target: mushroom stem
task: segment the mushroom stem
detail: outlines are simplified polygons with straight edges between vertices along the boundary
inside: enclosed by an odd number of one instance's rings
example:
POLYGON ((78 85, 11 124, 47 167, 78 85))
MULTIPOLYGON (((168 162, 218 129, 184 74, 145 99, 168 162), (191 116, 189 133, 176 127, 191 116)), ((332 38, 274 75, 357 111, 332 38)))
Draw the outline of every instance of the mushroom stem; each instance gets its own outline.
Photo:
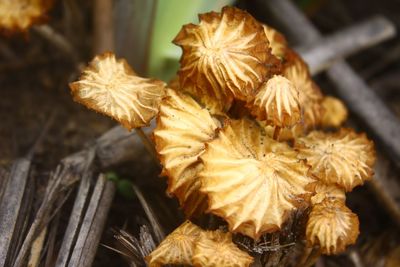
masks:
POLYGON ((313 266, 321 254, 321 250, 319 248, 315 248, 315 247, 313 248, 306 248, 303 255, 299 266, 304 267, 308 267, 313 266))
POLYGON ((279 136, 281 128, 282 127, 276 126, 274 130, 273 137, 273 139, 278 141, 279 136))
POLYGON ((142 128, 135 128, 135 130, 138 135, 142 141, 146 149, 150 154, 155 162, 159 165, 159 163, 154 145, 149 138, 143 131, 142 128))

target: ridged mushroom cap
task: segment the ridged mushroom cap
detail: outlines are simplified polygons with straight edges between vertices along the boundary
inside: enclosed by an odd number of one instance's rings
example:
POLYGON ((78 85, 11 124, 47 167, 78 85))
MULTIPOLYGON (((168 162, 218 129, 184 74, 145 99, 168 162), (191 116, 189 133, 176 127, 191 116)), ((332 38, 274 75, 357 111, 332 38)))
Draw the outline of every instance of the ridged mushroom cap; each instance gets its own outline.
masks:
POLYGON ((325 127, 332 127, 337 128, 341 126, 347 119, 348 115, 348 111, 346 107, 342 101, 334 97, 330 96, 325 96, 322 102, 322 106, 324 110, 322 118, 322 126, 325 127))
POLYGON ((269 46, 271 50, 272 55, 282 60, 284 59, 288 45, 286 40, 284 36, 279 32, 275 29, 269 26, 264 24, 263 26, 264 32, 267 37, 269 41, 269 46))
POLYGON ((320 182, 316 183, 314 190, 315 194, 315 195, 311 197, 311 204, 314 205, 320 203, 326 199, 332 199, 339 200, 345 202, 346 198, 345 194, 344 189, 334 184, 327 184, 320 182))
POLYGON ((96 56, 84 70, 79 80, 70 84, 71 91, 75 101, 80 103, 98 112, 109 116, 116 120, 129 130, 147 125, 150 121, 158 112, 159 105, 165 93, 165 84, 161 81, 143 78, 136 75, 124 59, 117 60, 114 54, 110 53, 104 53, 104 54, 96 56))
POLYGON ((200 182, 198 177, 198 173, 203 166, 198 157, 205 152, 205 143, 212 140, 216 135, 215 131, 218 126, 218 122, 213 119, 207 109, 203 108, 192 98, 188 95, 168 89, 166 98, 162 102, 159 115, 157 119, 157 125, 154 131, 154 139, 156 147, 163 169, 163 174, 168 177, 168 193, 176 196, 188 217, 203 210, 206 206, 206 197, 199 192, 200 182))
POLYGON ((231 106, 234 97, 222 94, 222 91, 218 90, 210 92, 204 84, 186 83, 184 88, 179 84, 179 77, 175 77, 173 81, 170 83, 169 87, 177 91, 186 93, 193 97, 196 101, 208 110, 211 114, 216 115, 225 115, 226 111, 228 111, 231 106))
POLYGON ((246 100, 258 87, 264 80, 268 72, 267 62, 273 57, 270 52, 268 40, 264 33, 262 25, 246 12, 233 7, 224 7, 220 13, 212 12, 199 15, 200 25, 189 24, 185 25, 175 38, 173 42, 177 45, 181 46, 183 53, 181 59, 181 67, 179 74, 182 88, 186 87, 187 83, 202 84, 208 84, 207 90, 209 95, 224 95, 228 97, 232 95, 237 99, 246 100))
POLYGON ((346 207, 343 201, 337 200, 326 199, 323 201, 313 206, 311 213, 310 213, 306 228, 306 236, 310 245, 319 245, 322 253, 329 255, 333 254, 337 254, 344 251, 347 245, 354 244, 359 234, 359 221, 357 215, 353 213, 350 209, 346 207))
POLYGON ((193 256, 193 265, 196 267, 242 267, 249 266, 253 262, 253 258, 245 252, 239 249, 232 241, 232 236, 230 232, 226 233, 219 230, 215 231, 211 231, 203 232, 200 236, 196 244, 193 256))
POLYGON ((292 82, 291 82, 286 78, 280 75, 276 75, 262 84, 252 103, 249 106, 253 115, 257 117, 258 120, 266 120, 267 124, 282 127, 289 127, 294 125, 300 121, 301 117, 301 110, 299 96, 299 92, 292 82))
POLYGON ((44 19, 46 15, 47 10, 51 7, 53 1, 47 0, 2 0, 0 3, 0 30, 3 30, 7 32, 22 31, 26 31, 31 25, 44 19))
POLYGON ((194 224, 189 221, 186 221, 165 238, 155 250, 145 258, 150 267, 157 267, 166 265, 170 264, 189 265, 193 265, 192 259, 195 246, 198 239, 203 231, 203 230, 194 224))
POLYGON ((296 138, 295 148, 299 151, 299 157, 306 160, 312 167, 310 171, 323 182, 329 184, 337 184, 342 187, 347 191, 351 191, 356 186, 364 183, 364 181, 372 178, 373 172, 373 167, 375 160, 375 154, 373 142, 367 139, 366 134, 358 134, 350 129, 342 129, 336 133, 326 133, 319 131, 314 131, 305 137, 296 138))
POLYGON ((264 233, 278 231, 290 212, 303 203, 307 203, 310 193, 307 186, 315 180, 308 175, 309 168, 287 144, 277 142, 266 136, 256 123, 247 119, 228 122, 219 133, 218 137, 207 144, 206 152, 201 156, 205 168, 200 172, 201 184, 201 191, 207 194, 209 202, 209 211, 223 218, 227 221, 231 231, 238 232, 251 237, 257 239, 264 233))
POLYGON ((290 80, 299 91, 299 99, 303 114, 303 124, 305 129, 312 128, 317 125, 319 125, 322 117, 322 108, 321 104, 323 97, 321 92, 317 85, 313 81, 309 72, 308 67, 300 57, 294 52, 288 52, 287 60, 283 68, 283 76, 290 80))

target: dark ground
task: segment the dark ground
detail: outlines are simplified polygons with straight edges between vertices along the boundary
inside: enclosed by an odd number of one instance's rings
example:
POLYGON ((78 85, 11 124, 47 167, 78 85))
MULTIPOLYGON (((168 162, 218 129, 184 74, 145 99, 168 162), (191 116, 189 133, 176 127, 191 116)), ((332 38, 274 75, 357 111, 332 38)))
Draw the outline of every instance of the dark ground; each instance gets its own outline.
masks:
MULTIPOLYGON (((90 111, 72 101, 67 84, 77 78, 78 71, 75 63, 56 47, 38 35, 34 30, 29 33, 8 37, 0 37, 0 168, 7 170, 16 158, 25 155, 37 138, 46 122, 54 115, 54 120, 46 137, 37 150, 33 161, 35 180, 35 185, 39 188, 44 185, 50 171, 56 166, 60 159, 83 148, 87 144, 116 124, 107 118, 90 111)), ((394 39, 350 57, 349 62, 368 82, 400 118, 400 36, 394 39)), ((396 24, 400 31, 400 1, 390 0, 321 0, 305 8, 308 15, 323 33, 328 34, 378 13, 384 15, 396 24)), ((360 187, 349 195, 349 204, 352 210, 359 215, 361 223, 361 235, 359 241, 360 246, 370 242, 378 242, 376 237, 389 232, 392 239, 396 240, 397 231, 394 223, 367 187, 360 187)), ((91 59, 91 6, 88 2, 82 6, 81 15, 87 16, 79 22, 69 22, 62 13, 63 5, 58 3, 50 14, 50 24, 58 31, 64 33, 74 46, 78 57, 83 63, 91 59), (78 31, 74 31, 79 23, 85 26, 78 31)), ((107 227, 108 231, 111 227, 121 228, 126 222, 130 231, 135 233, 143 215, 140 205, 136 199, 127 199, 118 194, 112 207, 107 227)), ((101 246, 94 266, 122 266, 123 262, 115 253, 101 246)), ((328 266, 352 266, 348 257, 343 256, 325 261, 328 266)), ((240 4, 258 17, 263 18, 251 1, 241 1, 240 4)), ((324 75, 320 75, 317 80, 325 92, 333 92, 330 83, 325 79, 324 75)), ((113 170, 128 178, 136 178, 129 172, 130 166, 120 166, 113 170)), ((102 242, 110 244, 110 235, 107 231, 102 242)), ((66 216, 73 200, 66 204, 67 209, 62 216, 66 216)), ((67 217, 61 219, 61 226, 67 222, 67 217)), ((168 229, 174 225, 165 225, 168 229)), ((41 198, 39 193, 36 198, 41 198)))

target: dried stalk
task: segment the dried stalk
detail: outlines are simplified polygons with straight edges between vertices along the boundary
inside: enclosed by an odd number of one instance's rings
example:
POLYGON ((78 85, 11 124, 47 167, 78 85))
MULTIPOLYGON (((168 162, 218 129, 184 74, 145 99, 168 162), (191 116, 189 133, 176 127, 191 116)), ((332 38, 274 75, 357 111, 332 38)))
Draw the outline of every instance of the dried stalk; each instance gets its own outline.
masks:
POLYGON ((78 238, 76 241, 68 266, 73 267, 87 267, 91 266, 95 256, 105 224, 115 191, 115 186, 113 182, 107 180, 103 174, 99 175, 99 176, 95 187, 93 193, 79 232, 78 238))

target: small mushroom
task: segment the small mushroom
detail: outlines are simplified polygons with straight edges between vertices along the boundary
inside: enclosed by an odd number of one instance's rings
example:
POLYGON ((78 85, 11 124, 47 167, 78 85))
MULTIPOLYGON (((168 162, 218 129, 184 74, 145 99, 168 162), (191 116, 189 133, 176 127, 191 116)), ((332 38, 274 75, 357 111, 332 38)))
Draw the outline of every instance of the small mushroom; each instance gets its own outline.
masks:
POLYGON ((158 113, 158 107, 165 93, 165 83, 158 80, 146 79, 136 75, 124 59, 117 60, 114 54, 110 53, 105 53, 95 57, 83 72, 79 80, 70 84, 71 91, 73 95, 74 100, 96 111, 109 116, 121 123, 124 127, 130 130, 134 128, 138 128, 149 124, 150 120, 158 113))
POLYGON ((156 267, 163 266, 169 264, 189 265, 193 265, 192 259, 195 246, 197 241, 203 230, 194 224, 189 221, 186 221, 165 238, 155 250, 145 258, 150 267, 156 267))
POLYGON ((222 95, 229 97, 232 95, 236 98, 242 100, 247 100, 264 80, 268 72, 267 64, 273 57, 270 52, 268 39, 264 33, 262 25, 246 12, 233 7, 224 7, 220 13, 212 12, 199 15, 200 25, 189 24, 185 25, 175 38, 173 42, 177 45, 181 46, 183 53, 181 59, 181 67, 179 71, 180 81, 183 88, 187 87, 190 83, 205 85, 209 85, 204 87, 208 92, 208 94, 213 96, 222 95))
POLYGON ((331 199, 340 200, 344 202, 345 202, 346 198, 344 190, 340 187, 334 184, 328 184, 330 185, 321 182, 317 182, 319 183, 316 183, 314 191, 315 191, 315 195, 311 197, 311 205, 315 205, 322 202, 323 200, 327 199, 331 199))
POLYGON ((307 202, 311 193, 308 189, 308 185, 316 181, 308 175, 309 167, 304 161, 298 159, 298 154, 286 144, 277 142, 267 137, 256 123, 247 119, 242 120, 226 122, 225 126, 219 133, 217 138, 207 144, 206 151, 200 157, 204 164, 204 168, 199 174, 201 181, 201 191, 207 194, 209 202, 209 211, 223 218, 227 221, 231 231, 238 232, 251 237, 257 239, 264 233, 278 231, 290 212, 307 202))
POLYGON ((49 0, 2 0, 0 3, 0 30, 8 32, 21 31, 25 31, 32 25, 45 19, 46 13, 51 6, 53 1, 49 0))
POLYGON ((198 267, 244 267, 249 266, 253 262, 253 258, 245 252, 239 249, 232 241, 232 233, 226 233, 220 230, 216 231, 211 231, 203 232, 200 236, 196 244, 193 255, 193 266, 198 267))
POLYGON ((288 53, 283 69, 283 76, 290 80, 299 91, 300 106, 302 107, 303 117, 303 128, 306 129, 312 128, 320 124, 322 116, 322 108, 321 103, 323 98, 322 94, 317 86, 312 79, 306 64, 295 52, 292 51, 288 53))
POLYGON ((249 106, 253 115, 257 117, 258 120, 266 120, 267 124, 284 128, 293 126, 301 120, 301 110, 299 100, 299 92, 295 86, 286 78, 280 75, 276 75, 262 84, 252 103, 249 106))
POLYGON ((359 234, 359 221, 357 215, 353 213, 350 209, 346 207, 343 201, 339 200, 326 199, 323 201, 313 206, 311 213, 310 213, 306 228, 306 236, 309 243, 311 246, 319 245, 322 253, 329 255, 333 254, 337 254, 344 251, 347 245, 354 244, 359 234))
POLYGON ((286 39, 282 34, 275 29, 269 26, 264 24, 263 27, 264 32, 267 37, 269 41, 269 46, 271 50, 272 55, 273 55, 281 60, 285 58, 286 51, 287 53, 288 45, 286 39))
POLYGON ((209 112, 188 95, 169 89, 166 97, 163 101, 160 107, 160 111, 157 121, 157 126, 154 131, 154 138, 158 154, 163 167, 163 174, 168 177, 168 193, 176 196, 188 217, 198 213, 206 207, 206 197, 199 192, 200 182, 198 177, 198 173, 203 166, 198 157, 205 152, 205 143, 212 140, 215 136, 215 131, 219 125, 212 117, 209 112))
POLYGON ((332 127, 337 128, 341 126, 346 120, 348 116, 348 112, 346 107, 342 101, 334 97, 330 96, 325 96, 322 102, 322 106, 324 110, 322 118, 322 126, 325 127, 332 127))
POLYGON ((337 184, 342 187, 347 191, 351 191, 356 186, 364 183, 364 181, 370 179, 373 174, 373 167, 375 160, 375 155, 373 142, 368 140, 365 134, 358 134, 350 129, 342 129, 336 133, 326 133, 319 131, 313 131, 305 137, 298 138, 295 142, 295 147, 299 152, 299 157, 306 160, 312 167, 310 171, 323 182, 329 184, 337 184))
POLYGON ((211 92, 207 90, 208 86, 205 86, 200 84, 190 83, 186 83, 185 87, 181 87, 179 80, 179 75, 170 83, 169 87, 177 91, 183 92, 188 94, 193 97, 196 101, 206 108, 211 114, 216 115, 220 115, 224 116, 231 106, 234 97, 224 95, 220 90, 213 91, 211 92))

